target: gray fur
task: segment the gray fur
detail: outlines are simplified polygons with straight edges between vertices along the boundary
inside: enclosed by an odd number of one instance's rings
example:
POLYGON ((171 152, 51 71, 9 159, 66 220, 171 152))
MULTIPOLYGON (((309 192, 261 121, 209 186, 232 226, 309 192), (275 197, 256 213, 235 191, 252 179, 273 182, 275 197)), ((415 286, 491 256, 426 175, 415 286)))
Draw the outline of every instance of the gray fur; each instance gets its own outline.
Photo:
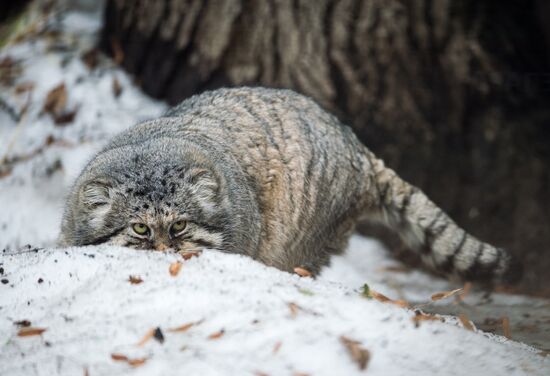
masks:
POLYGON ((74 185, 67 202, 60 239, 60 245, 82 245, 106 242, 143 249, 171 249, 182 252, 207 247, 245 255, 289 272, 299 265, 316 274, 329 261, 330 255, 342 252, 357 221, 378 219, 397 230, 412 248, 418 251, 425 262, 436 270, 465 279, 498 281, 517 277, 509 254, 467 234, 420 191, 402 180, 360 143, 351 130, 308 98, 287 90, 257 88, 218 89, 192 97, 171 110, 163 117, 137 125, 117 136, 86 166, 74 185), (147 237, 137 236, 131 225, 136 222, 145 223, 151 230, 147 237), (185 230, 179 237, 169 233, 174 222, 182 219, 188 224, 185 230))

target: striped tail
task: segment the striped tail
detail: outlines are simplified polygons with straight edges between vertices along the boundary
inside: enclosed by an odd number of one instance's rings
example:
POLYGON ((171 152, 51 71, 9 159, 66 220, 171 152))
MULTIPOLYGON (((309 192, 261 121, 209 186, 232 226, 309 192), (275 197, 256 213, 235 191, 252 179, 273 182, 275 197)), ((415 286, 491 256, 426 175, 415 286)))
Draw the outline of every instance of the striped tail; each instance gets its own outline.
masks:
POLYGON ((521 264, 507 251, 483 242, 471 235, 461 228, 440 208, 435 204, 419 189, 402 180, 393 170, 385 167, 383 162, 370 153, 370 160, 375 173, 375 180, 378 191, 378 210, 386 224, 398 232, 409 247, 418 252, 425 264, 436 271, 463 280, 490 283, 515 283, 521 278, 522 272, 521 264))

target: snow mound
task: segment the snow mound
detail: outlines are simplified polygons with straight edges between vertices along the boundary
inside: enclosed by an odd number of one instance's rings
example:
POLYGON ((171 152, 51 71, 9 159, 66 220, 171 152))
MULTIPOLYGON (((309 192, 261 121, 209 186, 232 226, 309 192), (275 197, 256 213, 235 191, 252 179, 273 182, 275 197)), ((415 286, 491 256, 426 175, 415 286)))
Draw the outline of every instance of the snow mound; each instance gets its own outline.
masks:
POLYGON ((176 255, 101 246, 69 249, 30 249, 3 256, 4 277, 8 282, 1 285, 0 336, 1 340, 0 375, 76 375, 87 371, 91 375, 163 375, 172 373, 209 375, 272 374, 350 375, 363 373, 340 340, 341 335, 357 341, 372 354, 367 371, 372 375, 500 374, 515 375, 527 374, 544 375, 550 371, 550 362, 527 347, 511 341, 495 341, 492 336, 471 332, 453 323, 422 322, 417 328, 412 319, 415 312, 364 298, 356 291, 334 282, 299 277, 263 265, 243 256, 206 251, 200 256, 184 261, 176 255), (48 329, 40 336, 19 337, 14 321, 29 320, 32 326, 48 329), (140 346, 138 342, 153 328, 160 328, 164 342, 151 338, 140 346), (111 359, 114 353, 145 362, 137 366, 111 359), (169 274, 170 265, 179 260, 183 265, 178 275, 169 274), (170 331, 188 323, 196 324, 183 333, 170 331), (143 282, 133 285, 128 276, 140 277, 143 282))

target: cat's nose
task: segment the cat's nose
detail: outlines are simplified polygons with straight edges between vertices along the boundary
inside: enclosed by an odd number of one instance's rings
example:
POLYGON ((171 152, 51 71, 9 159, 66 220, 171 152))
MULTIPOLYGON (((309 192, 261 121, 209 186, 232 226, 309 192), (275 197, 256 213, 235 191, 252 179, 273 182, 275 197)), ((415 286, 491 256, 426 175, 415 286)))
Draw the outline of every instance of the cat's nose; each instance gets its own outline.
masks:
POLYGON ((167 246, 163 243, 159 243, 155 245, 155 249, 159 251, 164 251, 168 249, 169 247, 167 246))

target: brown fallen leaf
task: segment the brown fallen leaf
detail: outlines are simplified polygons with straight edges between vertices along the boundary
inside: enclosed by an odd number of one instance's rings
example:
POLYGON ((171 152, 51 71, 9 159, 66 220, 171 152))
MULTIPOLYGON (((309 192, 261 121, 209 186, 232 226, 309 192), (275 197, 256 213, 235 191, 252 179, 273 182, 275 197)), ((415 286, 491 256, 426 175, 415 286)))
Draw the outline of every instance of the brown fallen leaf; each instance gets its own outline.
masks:
POLYGON ((60 114, 54 116, 54 122, 58 125, 62 125, 73 122, 74 119, 78 111, 79 110, 75 108, 75 109, 71 111, 67 111, 60 114))
POLYGON ((120 97, 120 94, 122 94, 122 85, 120 85, 120 80, 119 82, 118 78, 114 77, 113 80, 113 94, 115 97, 116 98, 120 97))
POLYGON ((50 90, 47 96, 43 106, 43 112, 50 113, 53 117, 58 116, 64 112, 67 102, 67 93, 66 88, 64 83, 62 83, 50 90))
POLYGON ((128 361, 128 357, 122 354, 114 353, 112 353, 111 356, 112 360, 119 361, 128 361))
POLYGON ((147 358, 137 358, 131 359, 126 356, 122 354, 115 353, 111 353, 111 358, 115 361, 123 361, 134 367, 137 367, 142 365, 146 362, 147 358))
POLYGON ((130 275, 128 279, 128 281, 132 284, 139 284, 143 282, 143 279, 139 276, 130 275))
POLYGON ((13 85, 18 77, 22 74, 22 68, 20 62, 16 60, 9 56, 0 59, 0 83, 9 86, 13 85))
POLYGON ((33 82, 23 82, 15 86, 14 90, 15 94, 19 95, 29 91, 31 91, 34 89, 35 85, 33 82))
POLYGON ((348 351, 353 361, 355 361, 358 365, 360 370, 365 370, 368 365, 371 356, 369 351, 361 346, 360 342, 353 340, 344 336, 340 336, 340 340, 348 351))
POLYGON ((290 310, 291 316, 292 318, 296 318, 298 311, 302 308, 295 303, 291 302, 287 304, 290 310))
POLYGON ((207 337, 208 339, 213 340, 218 339, 224 335, 225 331, 226 330, 222 329, 221 330, 212 334, 207 337))
POLYGON ((99 62, 99 51, 98 49, 94 47, 87 51, 82 54, 81 58, 85 65, 91 70, 95 69, 97 66, 99 62))
POLYGON ((84 367, 84 376, 89 376, 89 371, 87 367, 84 367))
POLYGON ((147 359, 145 358, 136 358, 134 359, 128 359, 127 363, 133 367, 138 367, 144 364, 145 363, 147 359))
POLYGON ((458 317, 465 329, 472 331, 474 331, 474 327, 466 315, 467 314, 461 313, 458 317))
POLYGON ((142 346, 146 343, 154 336, 155 330, 156 329, 150 329, 142 338, 136 345, 141 347, 142 346))
POLYGON ((506 338, 511 339, 511 335, 510 322, 508 317, 506 316, 502 317, 502 323, 503 333, 506 338))
POLYGON ((454 290, 445 292, 439 292, 432 295, 431 298, 432 301, 436 301, 447 298, 454 295, 459 292, 463 290, 462 288, 459 288, 454 290))
POLYGON ((443 321, 443 319, 439 316, 428 314, 420 311, 416 311, 415 314, 412 319, 416 327, 418 327, 419 326, 421 321, 443 321))
POLYGON ((184 332, 188 330, 192 327, 198 323, 192 322, 170 329, 167 330, 170 332, 184 332))
POLYGON ((256 376, 269 376, 268 374, 261 371, 255 371, 254 374, 256 376))
POLYGON ((3 178, 10 175, 11 173, 11 169, 5 168, 7 169, 0 169, 0 178, 3 178))
POLYGON ((174 277, 178 275, 180 271, 182 265, 183 264, 177 261, 169 265, 169 271, 170 275, 174 277))
POLYGON ((393 300, 382 294, 373 290, 369 290, 370 297, 371 297, 381 302, 386 303, 394 304, 400 307, 405 308, 409 306, 408 302, 404 300, 393 300))
POLYGON ((14 322, 14 325, 21 327, 29 327, 31 326, 31 322, 28 320, 19 320, 14 322))
POLYGON ((146 343, 152 338, 155 338, 158 342, 162 344, 164 341, 164 336, 161 329, 159 327, 152 329, 149 330, 137 344, 137 346, 142 346, 146 343))
POLYGON ((304 268, 300 267, 295 267, 294 270, 295 273, 302 277, 310 277, 312 276, 311 272, 304 268))
POLYGON ((32 327, 23 327, 18 331, 17 335, 20 337, 33 336, 40 335, 47 330, 46 328, 32 327))
POLYGON ((188 252, 184 252, 180 253, 180 254, 184 260, 188 260, 192 258, 192 257, 196 257, 200 256, 201 252, 195 251, 192 251, 188 252))
POLYGON ((282 345, 282 343, 283 342, 279 341, 277 342, 276 342, 273 348, 273 354, 276 354, 280 349, 282 345))

